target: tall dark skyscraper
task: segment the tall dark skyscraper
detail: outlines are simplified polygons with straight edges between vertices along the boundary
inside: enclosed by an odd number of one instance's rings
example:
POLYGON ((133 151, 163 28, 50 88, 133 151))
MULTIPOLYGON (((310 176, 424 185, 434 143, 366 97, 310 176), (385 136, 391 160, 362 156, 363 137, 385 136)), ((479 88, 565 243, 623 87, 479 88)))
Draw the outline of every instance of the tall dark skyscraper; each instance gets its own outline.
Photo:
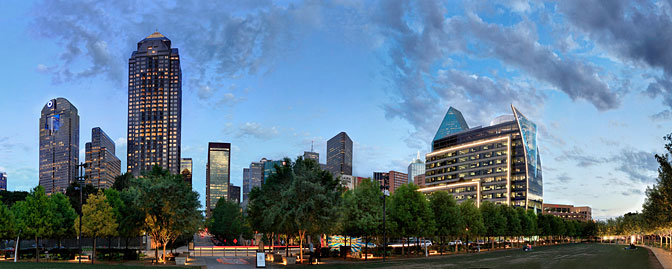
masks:
POLYGON ((210 142, 208 146, 208 161, 206 165, 206 215, 210 216, 211 210, 215 208, 217 201, 221 198, 228 199, 228 191, 230 183, 230 143, 220 143, 210 142))
POLYGON ((79 118, 77 108, 64 98, 57 98, 49 101, 42 109, 39 124, 39 184, 45 188, 46 193, 64 192, 70 183, 78 176, 76 166, 79 160, 79 118))
POLYGON ((352 175, 353 167, 352 168, 353 152, 353 142, 345 132, 341 132, 327 141, 327 168, 335 178, 341 175, 352 175))
POLYGON ((192 184, 193 164, 192 158, 181 158, 180 167, 180 173, 183 177, 185 181, 186 182, 190 185, 192 184))
POLYGON ((248 195, 251 189, 250 185, 250 181, 251 177, 250 170, 249 168, 243 168, 243 195, 242 206, 244 210, 247 206, 248 198, 249 200, 248 195))
POLYGON ((240 201, 241 187, 230 184, 228 190, 228 200, 237 204, 240 204, 240 201))
POLYGON ((137 44, 137 50, 133 52, 129 60, 128 103, 127 170, 137 176, 157 165, 175 174, 179 173, 180 167, 181 125, 181 101, 182 95, 181 84, 182 80, 179 54, 178 49, 171 47, 171 41, 160 33, 155 32, 137 44))
POLYGON ((110 138, 100 127, 92 128, 92 137, 91 142, 86 142, 85 147, 86 151, 85 158, 87 164, 86 173, 87 177, 86 182, 98 188, 110 188, 114 182, 116 176, 120 175, 121 167, 121 161, 115 155, 115 144, 110 138))

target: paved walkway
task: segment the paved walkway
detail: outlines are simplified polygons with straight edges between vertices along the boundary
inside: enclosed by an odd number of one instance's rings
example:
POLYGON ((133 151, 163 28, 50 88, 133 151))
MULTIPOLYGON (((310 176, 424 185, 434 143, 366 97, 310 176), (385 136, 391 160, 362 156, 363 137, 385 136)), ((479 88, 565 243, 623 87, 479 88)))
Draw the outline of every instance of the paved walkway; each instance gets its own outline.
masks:
POLYGON ((667 268, 672 269, 672 253, 670 252, 657 247, 643 246, 653 251, 654 254, 663 267, 663 268, 667 268))

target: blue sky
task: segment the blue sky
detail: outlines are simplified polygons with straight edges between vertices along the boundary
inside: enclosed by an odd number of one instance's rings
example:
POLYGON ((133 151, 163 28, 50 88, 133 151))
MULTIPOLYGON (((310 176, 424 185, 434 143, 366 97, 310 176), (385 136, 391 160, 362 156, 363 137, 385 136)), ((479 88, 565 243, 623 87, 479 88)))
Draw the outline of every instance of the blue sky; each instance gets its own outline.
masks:
POLYGON ((28 190, 38 184, 38 122, 40 110, 50 98, 65 97, 80 110, 81 148, 90 138, 90 129, 99 126, 117 142, 117 153, 125 168, 127 105, 127 61, 137 42, 158 29, 179 49, 182 56, 183 86, 182 156, 194 158, 194 187, 204 200, 206 150, 208 141, 232 142, 232 183, 242 185, 242 168, 264 157, 271 159, 299 156, 313 141, 323 163, 326 140, 343 130, 354 140, 354 175, 370 177, 373 171, 405 170, 417 151, 428 153, 433 135, 449 105, 461 110, 470 126, 486 125, 496 116, 510 113, 511 103, 538 125, 546 202, 593 206, 594 217, 603 218, 641 209, 646 187, 655 181, 657 167, 653 154, 662 152, 662 136, 672 131, 672 51, 668 45, 672 38, 672 9, 668 3, 647 1, 636 3, 618 0, 541 2, 508 1, 446 2, 424 1, 226 1, 7 1, 0 10, 0 55, 5 64, 1 65, 0 106, 4 115, 0 140, 0 171, 7 171, 9 190, 28 190))

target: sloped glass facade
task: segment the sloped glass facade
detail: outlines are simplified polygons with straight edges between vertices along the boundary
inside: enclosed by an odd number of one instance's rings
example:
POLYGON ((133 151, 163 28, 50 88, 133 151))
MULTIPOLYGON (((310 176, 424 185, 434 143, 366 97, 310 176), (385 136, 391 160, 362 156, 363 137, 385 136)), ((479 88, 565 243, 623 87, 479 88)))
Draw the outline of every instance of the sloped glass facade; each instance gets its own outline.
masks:
POLYGON ((450 107, 445 115, 443 120, 433 140, 435 141, 446 137, 452 134, 469 129, 469 128, 465 120, 460 111, 452 107, 450 107))

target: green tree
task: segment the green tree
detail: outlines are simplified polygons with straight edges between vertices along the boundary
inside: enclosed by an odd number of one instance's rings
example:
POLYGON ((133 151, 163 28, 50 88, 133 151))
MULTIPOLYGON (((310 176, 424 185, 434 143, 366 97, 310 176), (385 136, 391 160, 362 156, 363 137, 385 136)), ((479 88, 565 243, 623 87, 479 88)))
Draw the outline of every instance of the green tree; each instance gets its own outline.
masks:
POLYGON ((125 188, 119 195, 124 206, 118 207, 122 219, 118 219, 119 227, 118 229, 119 235, 125 238, 125 248, 128 249, 128 244, 130 239, 139 236, 143 227, 146 213, 136 206, 138 201, 140 200, 140 191, 136 188, 125 188))
POLYGON ((441 243, 440 252, 442 256, 443 250, 445 246, 446 237, 451 236, 459 237, 465 229, 465 226, 457 204, 453 196, 446 191, 437 191, 430 194, 429 199, 429 204, 432 211, 436 226, 436 234, 439 238, 441 243))
POLYGON ((202 225, 202 216, 199 210, 200 206, 198 199, 198 193, 194 192, 188 184, 183 179, 181 175, 174 175, 155 165, 150 173, 145 174, 143 178, 136 179, 130 188, 136 188, 138 192, 137 198, 134 202, 134 206, 144 213, 144 229, 151 236, 154 241, 163 246, 163 255, 161 259, 165 264, 166 246, 175 240, 181 235, 186 234, 194 234, 202 225))
POLYGON ((134 178, 132 174, 128 172, 125 173, 120 175, 116 177, 114 182, 111 188, 121 192, 122 191, 130 187, 132 183, 132 179, 134 178))
POLYGON ((521 235, 529 237, 532 241, 532 236, 538 235, 537 231, 536 220, 536 216, 533 209, 526 210, 522 207, 515 207, 519 217, 521 225, 521 235))
POLYGON ((505 235, 513 237, 520 239, 519 236, 521 236, 523 232, 522 227, 522 222, 521 217, 518 210, 512 206, 500 205, 503 215, 506 220, 505 222, 507 226, 503 228, 506 230, 505 235))
POLYGON ((9 208, 11 208, 16 202, 25 200, 28 194, 28 192, 22 191, 12 191, 0 190, 0 201, 4 204, 9 208))
MULTIPOLYGON (((72 182, 68 187, 65 194, 68 198, 70 202, 71 206, 75 210, 78 215, 81 215, 80 200, 80 184, 76 182, 72 182)), ((92 185, 88 184, 82 184, 83 192, 81 195, 82 200, 81 201, 84 205, 88 199, 89 195, 96 194, 98 190, 92 185)))
POLYGON ((8 239, 12 238, 15 234, 16 230, 16 226, 15 219, 13 214, 7 206, 0 202, 0 239, 8 239))
POLYGON ((12 208, 13 213, 16 218, 19 230, 21 230, 23 235, 34 238, 36 242, 36 253, 37 261, 39 261, 39 238, 48 237, 52 236, 57 225, 57 220, 55 214, 53 205, 42 186, 38 186, 31 191, 24 201, 17 202, 12 208))
POLYGON ((53 228, 53 232, 52 236, 58 239, 59 248, 62 239, 67 237, 73 235, 75 231, 73 225, 74 222, 77 217, 77 212, 73 209, 69 200, 64 194, 60 193, 53 193, 49 199, 50 205, 54 218, 53 228))
POLYGON ((672 225, 672 141, 672 133, 663 137, 667 144, 664 145, 665 153, 654 155, 659 166, 658 171, 658 176, 654 185, 647 188, 645 201, 643 205, 643 209, 642 214, 647 227, 652 230, 661 235, 661 246, 662 244, 662 235, 670 234, 670 229, 672 225))
MULTIPOLYGON (((93 237, 94 241, 93 247, 92 264, 96 256, 96 243, 98 237, 107 237, 116 235, 118 225, 116 221, 113 207, 108 203, 102 190, 99 190, 97 194, 90 195, 82 209, 83 215, 81 219, 82 223, 82 235, 93 237)), ((74 226, 76 231, 79 232, 79 226, 80 218, 78 217, 75 222, 74 226)))
MULTIPOLYGON (((410 183, 403 185, 396 189, 394 193, 390 197, 389 213, 390 217, 390 221, 396 223, 396 233, 401 236, 407 239, 412 236, 420 237, 432 235, 435 228, 435 224, 432 211, 431 210, 426 196, 418 191, 418 186, 410 183)), ((410 243, 409 239, 406 243, 410 243)))
MULTIPOLYGON (((320 169, 319 165, 313 161, 304 161, 302 157, 298 157, 296 161, 291 165, 292 169, 289 186, 282 194, 283 199, 281 203, 284 209, 287 213, 285 222, 291 222, 299 236, 300 248, 303 249, 303 241, 307 234, 325 234, 335 229, 335 222, 338 218, 342 200, 341 195, 343 191, 339 181, 328 172, 320 169)), ((300 255, 302 261, 303 259, 303 250, 300 255)))
POLYGON ((491 240, 492 248, 493 250, 495 247, 495 238, 506 233, 507 220, 503 213, 502 207, 495 204, 489 201, 481 202, 480 211, 482 215, 483 221, 484 231, 484 235, 489 236, 491 240))
POLYGON ((343 201, 342 224, 345 235, 365 238, 365 260, 368 260, 368 245, 371 236, 375 235, 380 231, 382 224, 382 193, 377 182, 367 178, 362 180, 359 186, 353 190, 346 191, 343 197, 343 201))
POLYGON ((218 239, 227 243, 227 244, 234 245, 233 240, 239 238, 249 228, 243 216, 241 207, 237 203, 223 199, 219 199, 211 214, 211 217, 207 219, 206 224, 208 231, 218 239))
POLYGON ((467 243, 469 242, 468 237, 471 236, 473 237, 481 235, 485 233, 484 221, 481 212, 472 199, 469 199, 459 204, 460 212, 463 218, 465 226, 465 230, 463 233, 467 238, 467 243))

